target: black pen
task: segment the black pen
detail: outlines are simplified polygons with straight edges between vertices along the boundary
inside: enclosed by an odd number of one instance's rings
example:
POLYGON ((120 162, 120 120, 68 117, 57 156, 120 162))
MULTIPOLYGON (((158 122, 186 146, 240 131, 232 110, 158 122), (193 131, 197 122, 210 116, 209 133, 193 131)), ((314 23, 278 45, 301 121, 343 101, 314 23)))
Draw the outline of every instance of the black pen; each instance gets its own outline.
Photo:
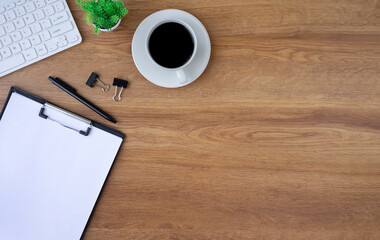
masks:
POLYGON ((54 78, 50 76, 48 78, 51 82, 64 91, 85 105, 106 119, 114 123, 117 123, 116 120, 93 104, 81 96, 77 93, 76 94, 76 89, 72 87, 60 79, 58 78, 54 78))

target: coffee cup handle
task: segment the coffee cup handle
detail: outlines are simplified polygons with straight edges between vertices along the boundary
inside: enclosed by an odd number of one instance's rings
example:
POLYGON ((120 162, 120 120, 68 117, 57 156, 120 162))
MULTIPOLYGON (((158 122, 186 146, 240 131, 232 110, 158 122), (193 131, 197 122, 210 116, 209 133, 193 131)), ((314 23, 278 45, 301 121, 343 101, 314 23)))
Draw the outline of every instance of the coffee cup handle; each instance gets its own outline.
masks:
POLYGON ((177 75, 179 83, 182 84, 186 83, 188 80, 187 76, 183 69, 181 69, 177 71, 177 75))

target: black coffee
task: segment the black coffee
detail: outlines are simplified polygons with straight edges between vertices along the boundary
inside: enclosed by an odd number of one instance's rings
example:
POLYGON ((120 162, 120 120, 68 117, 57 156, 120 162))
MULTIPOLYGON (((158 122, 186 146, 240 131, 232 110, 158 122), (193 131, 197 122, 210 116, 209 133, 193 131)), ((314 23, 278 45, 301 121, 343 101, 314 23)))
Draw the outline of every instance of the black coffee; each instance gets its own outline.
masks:
POLYGON ((193 53, 194 49, 194 43, 191 34, 186 27, 181 24, 174 22, 169 22, 161 25, 156 28, 152 33, 149 40, 149 48, 150 54, 154 60, 160 65, 167 68, 176 68, 181 66, 185 64, 191 57, 193 53))

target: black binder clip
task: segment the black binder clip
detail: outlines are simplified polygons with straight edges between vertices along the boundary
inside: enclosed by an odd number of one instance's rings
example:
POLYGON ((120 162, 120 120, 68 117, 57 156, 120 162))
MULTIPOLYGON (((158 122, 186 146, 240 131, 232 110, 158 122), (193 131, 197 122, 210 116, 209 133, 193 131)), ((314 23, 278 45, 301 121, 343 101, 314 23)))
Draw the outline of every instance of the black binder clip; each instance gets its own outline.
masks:
POLYGON ((123 100, 121 98, 121 94, 124 88, 126 88, 128 84, 128 81, 127 80, 117 79, 119 78, 114 78, 113 84, 115 87, 115 95, 113 96, 113 100, 115 101, 119 101, 123 100), (120 87, 121 88, 119 94, 117 94, 117 87, 120 87), (115 97, 118 96, 117 98, 115 97))
POLYGON ((90 86, 92 88, 94 85, 99 87, 101 88, 103 92, 107 92, 109 90, 110 86, 110 85, 104 83, 98 79, 98 75, 96 73, 92 72, 89 78, 86 83, 86 85, 90 86), (94 83, 96 83, 97 80, 100 84, 100 85, 94 83))

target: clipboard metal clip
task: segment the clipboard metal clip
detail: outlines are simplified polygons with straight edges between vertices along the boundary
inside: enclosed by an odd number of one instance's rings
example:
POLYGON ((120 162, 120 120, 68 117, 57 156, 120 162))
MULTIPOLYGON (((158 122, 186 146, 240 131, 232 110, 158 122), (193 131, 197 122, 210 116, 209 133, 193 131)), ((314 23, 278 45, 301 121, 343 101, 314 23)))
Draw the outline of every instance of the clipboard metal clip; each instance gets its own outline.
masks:
POLYGON ((48 119, 57 123, 64 127, 68 128, 72 130, 76 131, 85 136, 88 136, 91 129, 92 125, 91 121, 87 119, 73 113, 67 111, 52 104, 46 102, 41 108, 39 114, 40 117, 46 119, 48 119), (67 125, 63 124, 60 122, 47 116, 48 115, 44 114, 45 107, 48 107, 53 109, 66 115, 83 122, 89 125, 86 131, 76 129, 67 125))

